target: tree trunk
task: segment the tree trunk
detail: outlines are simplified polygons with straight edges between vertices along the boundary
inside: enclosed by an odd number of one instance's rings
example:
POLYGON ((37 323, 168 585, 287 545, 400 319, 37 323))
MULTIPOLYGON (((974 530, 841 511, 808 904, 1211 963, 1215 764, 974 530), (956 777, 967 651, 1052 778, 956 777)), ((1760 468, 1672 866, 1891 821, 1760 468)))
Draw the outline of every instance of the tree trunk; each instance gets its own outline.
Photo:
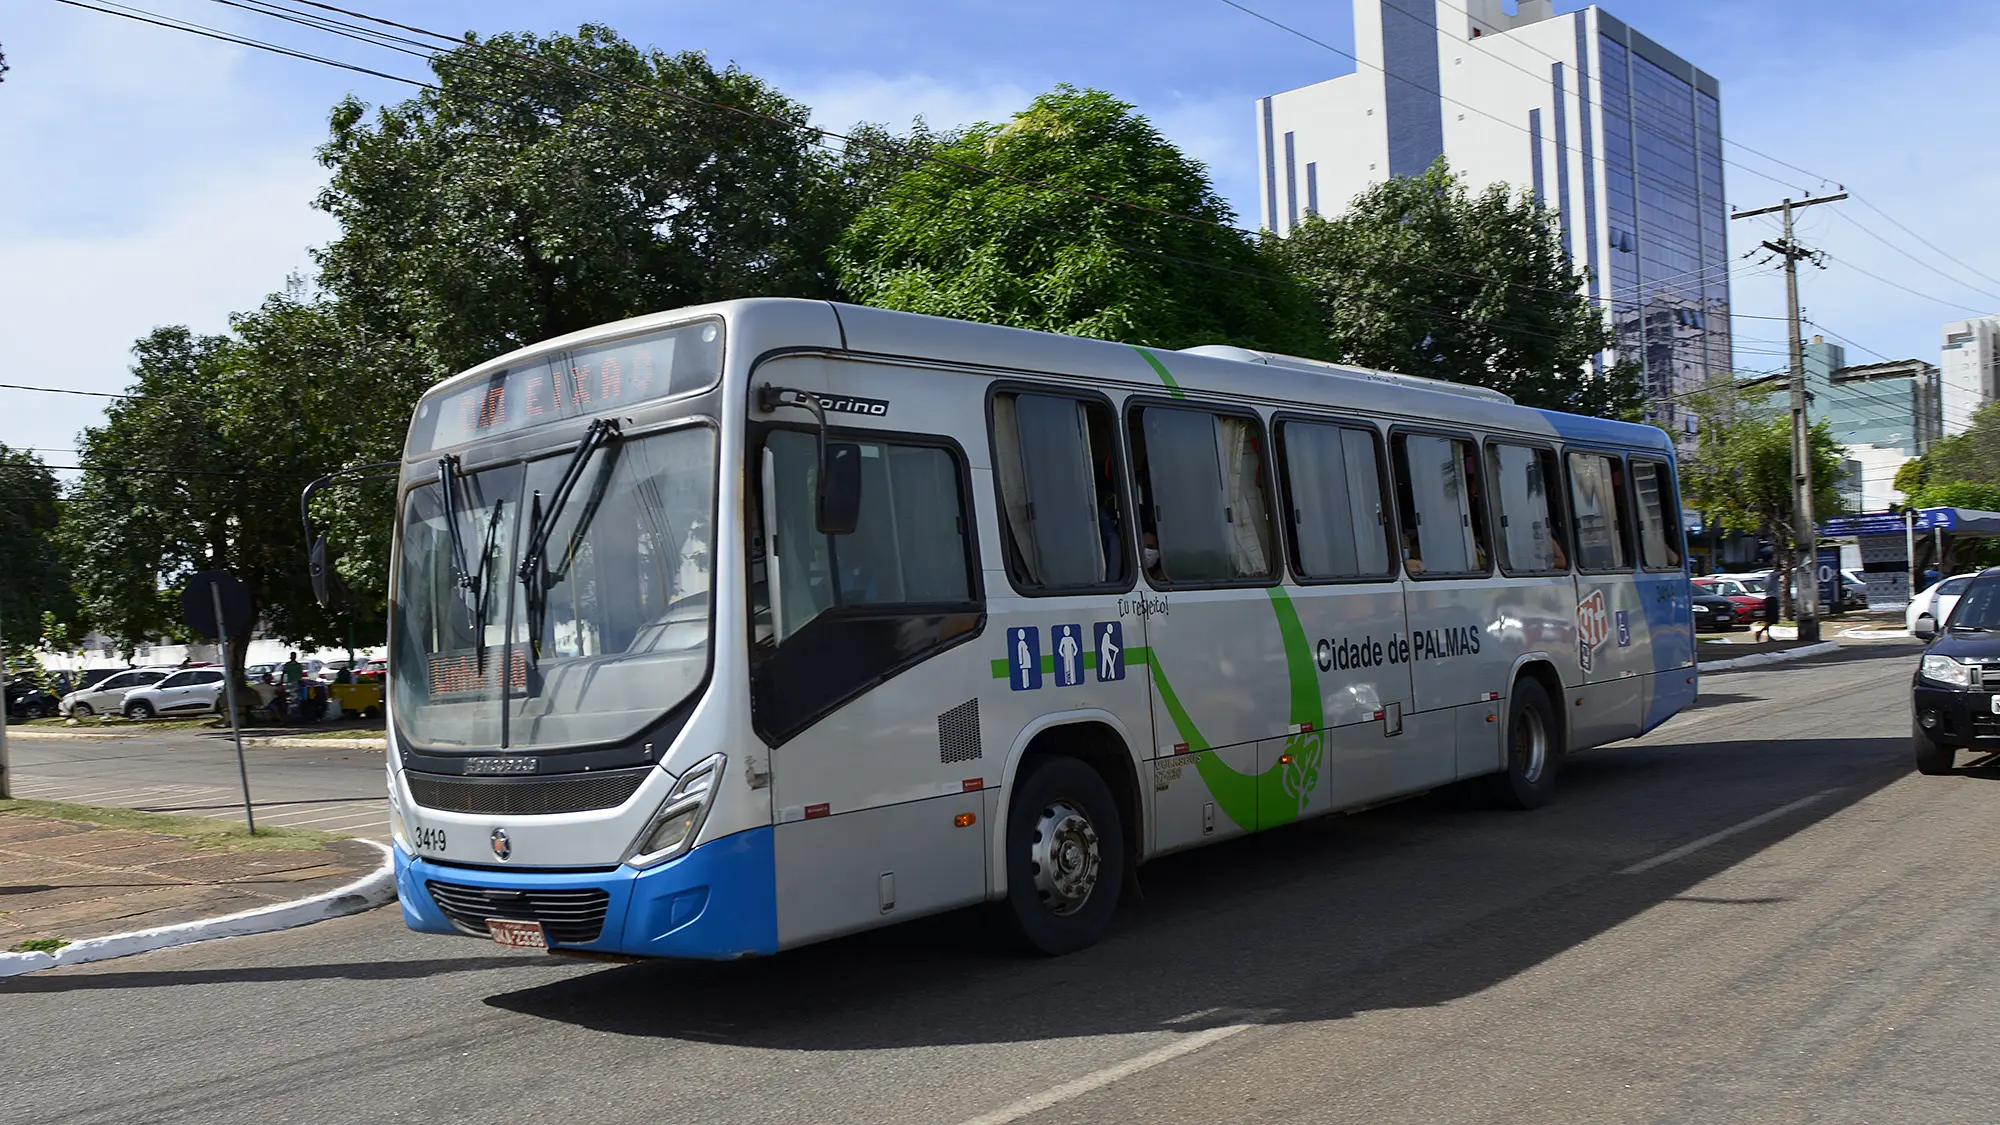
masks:
POLYGON ((1792 581, 1796 564, 1796 555, 1794 546, 1787 543, 1777 557, 1778 568, 1773 577, 1778 586, 1776 593, 1779 599, 1779 618, 1796 620, 1796 616, 1792 593, 1792 581))

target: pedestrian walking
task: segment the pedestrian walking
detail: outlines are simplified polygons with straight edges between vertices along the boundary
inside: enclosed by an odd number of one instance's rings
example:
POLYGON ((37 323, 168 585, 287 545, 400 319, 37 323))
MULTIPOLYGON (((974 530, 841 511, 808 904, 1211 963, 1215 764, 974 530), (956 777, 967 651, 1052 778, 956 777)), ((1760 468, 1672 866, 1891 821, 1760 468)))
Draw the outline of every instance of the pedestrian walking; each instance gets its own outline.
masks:
POLYGON ((1774 590, 1775 584, 1767 585, 1767 591, 1763 603, 1762 619, 1753 627, 1752 643, 1770 640, 1770 628, 1779 621, 1779 600, 1774 590))

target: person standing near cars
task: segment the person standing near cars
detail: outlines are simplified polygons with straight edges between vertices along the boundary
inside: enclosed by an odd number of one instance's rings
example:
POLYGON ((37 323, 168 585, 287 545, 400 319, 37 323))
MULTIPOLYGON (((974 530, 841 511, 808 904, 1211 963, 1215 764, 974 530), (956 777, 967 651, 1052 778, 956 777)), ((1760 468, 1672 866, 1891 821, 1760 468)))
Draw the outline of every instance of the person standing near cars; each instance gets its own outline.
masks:
POLYGON ((288 701, 304 702, 303 690, 304 668, 297 659, 297 652, 288 653, 288 659, 281 669, 281 679, 288 701))

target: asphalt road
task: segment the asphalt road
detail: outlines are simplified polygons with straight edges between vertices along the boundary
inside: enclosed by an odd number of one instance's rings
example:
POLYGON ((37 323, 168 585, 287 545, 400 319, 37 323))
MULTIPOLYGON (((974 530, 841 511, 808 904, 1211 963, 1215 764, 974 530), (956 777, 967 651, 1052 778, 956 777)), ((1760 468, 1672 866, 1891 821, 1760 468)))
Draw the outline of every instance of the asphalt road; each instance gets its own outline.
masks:
POLYGON ((1994 1121, 2000 1081, 2000 896, 1993 890, 2000 769, 1967 762, 1953 778, 1910 773, 1906 690, 1912 645, 1883 645, 1824 661, 1710 677, 1704 703, 1646 739, 1573 759, 1557 803, 1528 815, 1467 811, 1428 799, 1295 827, 1149 865, 1145 893, 1101 947, 1061 960, 1021 960, 995 947, 976 912, 946 916, 753 963, 602 966, 404 931, 392 909, 311 927, 0 981, 0 1120, 43 1123, 166 1121, 667 1122, 1175 1122, 1994 1121))
MULTIPOLYGON (((226 733, 180 731, 100 738, 10 738, 15 796, 241 820, 242 790, 235 750, 226 733)), ((245 765, 258 824, 303 827, 388 840, 387 807, 382 750, 245 747, 245 765)))

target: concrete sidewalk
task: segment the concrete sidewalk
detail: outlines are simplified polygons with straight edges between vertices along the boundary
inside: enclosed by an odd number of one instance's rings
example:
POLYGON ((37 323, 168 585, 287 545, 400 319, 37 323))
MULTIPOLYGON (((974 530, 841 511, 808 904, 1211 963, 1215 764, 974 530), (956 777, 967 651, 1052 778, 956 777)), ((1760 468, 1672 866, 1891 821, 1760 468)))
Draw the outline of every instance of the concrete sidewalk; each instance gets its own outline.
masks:
MULTIPOLYGON (((314 833, 247 839, 238 827, 231 836, 206 826, 192 835, 174 833, 170 818, 136 819, 123 823, 160 825, 167 830, 102 825, 81 820, 0 810, 0 952, 42 950, 82 940, 196 921, 296 900, 353 882, 382 865, 381 853, 366 843, 314 833)), ((120 825, 119 814, 104 818, 120 825)))

